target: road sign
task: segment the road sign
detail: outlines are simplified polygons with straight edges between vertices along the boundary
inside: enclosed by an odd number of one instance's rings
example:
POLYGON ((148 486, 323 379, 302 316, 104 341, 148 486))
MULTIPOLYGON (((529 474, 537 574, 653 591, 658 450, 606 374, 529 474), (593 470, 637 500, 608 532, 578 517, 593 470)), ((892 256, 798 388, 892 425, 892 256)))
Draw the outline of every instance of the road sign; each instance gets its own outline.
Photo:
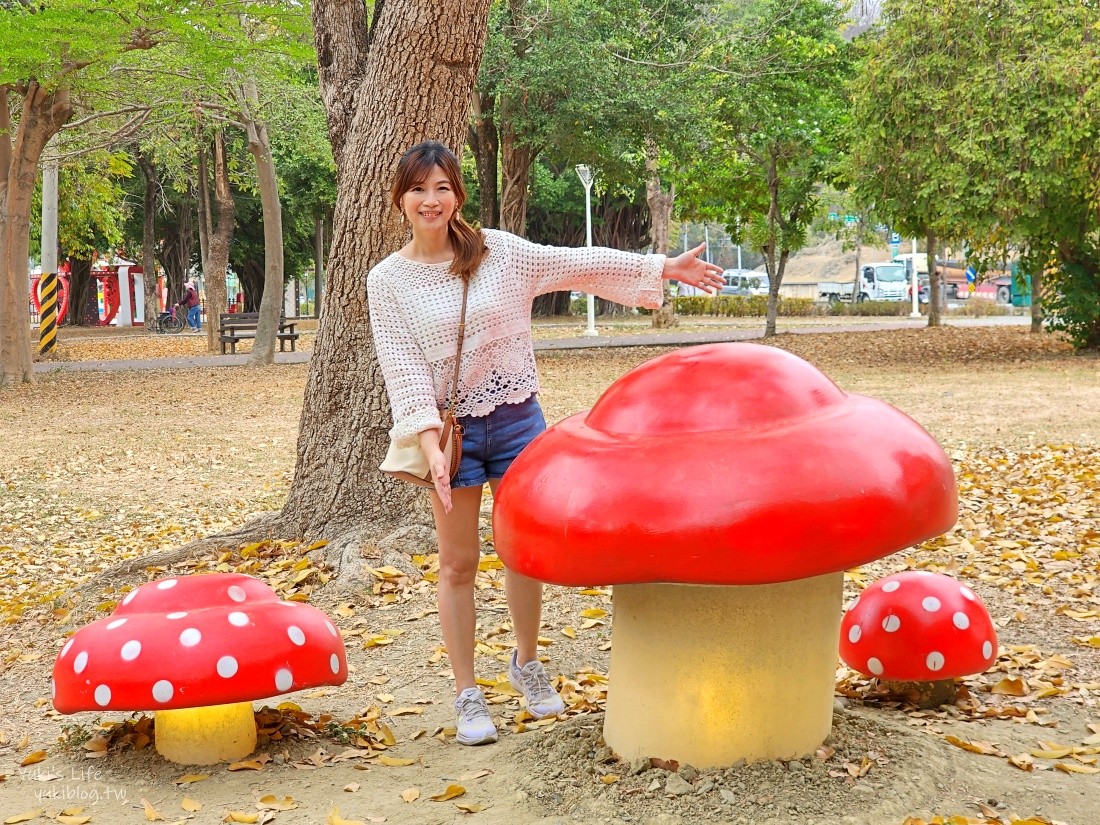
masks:
POLYGON ((891 242, 889 245, 889 249, 892 257, 896 257, 898 255, 900 248, 900 242, 891 242))
POLYGON ((893 231, 890 236, 890 241, 889 241, 891 245, 900 245, 901 238, 899 233, 893 231))
MULTIPOLYGON (((976 283, 976 269, 972 266, 968 266, 965 271, 966 282, 972 286, 976 283)), ((973 291, 973 288, 970 290, 973 291)))

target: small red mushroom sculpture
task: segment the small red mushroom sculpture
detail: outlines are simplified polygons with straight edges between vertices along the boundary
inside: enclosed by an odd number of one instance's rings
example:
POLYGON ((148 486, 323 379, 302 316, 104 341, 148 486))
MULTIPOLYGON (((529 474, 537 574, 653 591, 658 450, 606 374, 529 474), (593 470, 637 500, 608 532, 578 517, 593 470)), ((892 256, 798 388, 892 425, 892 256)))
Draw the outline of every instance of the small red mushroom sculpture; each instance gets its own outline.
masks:
POLYGON ((956 692, 955 678, 985 672, 997 657, 997 635, 989 613, 974 591, 950 576, 924 571, 907 571, 884 577, 865 588, 845 614, 841 626, 840 655, 844 662, 865 676, 878 678, 891 693, 902 695, 923 706, 934 707, 954 700, 956 692))
POLYGON ((59 712, 98 711, 154 711, 156 749, 168 760, 185 764, 209 764, 244 757, 256 748, 256 729, 251 701, 313 686, 342 684, 348 678, 345 651, 339 631, 323 612, 305 603, 282 601, 266 583, 247 575, 218 573, 167 578, 146 583, 128 593, 112 614, 80 629, 62 646, 53 670, 53 705, 59 712))
POLYGON ((514 462, 499 487, 494 512, 494 540, 501 558, 511 569, 538 580, 563 585, 614 584, 611 669, 604 733, 607 744, 623 758, 658 757, 705 767, 810 754, 830 733, 844 571, 944 532, 957 520, 957 489, 949 459, 932 437, 913 420, 884 402, 843 392, 811 364, 776 347, 739 343, 688 347, 648 361, 616 381, 589 411, 563 420, 538 437, 514 462))

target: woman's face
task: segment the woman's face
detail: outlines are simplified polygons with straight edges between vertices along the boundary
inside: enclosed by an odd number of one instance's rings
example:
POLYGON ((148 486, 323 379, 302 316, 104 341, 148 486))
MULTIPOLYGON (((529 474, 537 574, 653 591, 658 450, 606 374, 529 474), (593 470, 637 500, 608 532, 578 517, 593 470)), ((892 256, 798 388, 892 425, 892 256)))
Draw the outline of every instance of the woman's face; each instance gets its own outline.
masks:
POLYGON ((425 180, 414 185, 401 196, 402 211, 414 232, 421 231, 431 232, 446 228, 457 207, 457 198, 451 182, 439 166, 434 166, 425 180))

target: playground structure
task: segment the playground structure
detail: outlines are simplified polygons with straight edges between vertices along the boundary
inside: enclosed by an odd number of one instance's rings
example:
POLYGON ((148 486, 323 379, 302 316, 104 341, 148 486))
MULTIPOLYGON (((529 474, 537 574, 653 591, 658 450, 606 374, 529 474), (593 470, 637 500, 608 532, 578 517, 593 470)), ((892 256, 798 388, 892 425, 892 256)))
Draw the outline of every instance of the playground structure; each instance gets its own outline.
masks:
MULTIPOLYGON (((98 326, 142 326, 144 316, 144 270, 140 265, 120 259, 117 263, 99 263, 92 268, 90 276, 94 284, 94 293, 90 286, 89 295, 94 294, 97 322, 98 326)), ((71 306, 71 274, 67 261, 59 267, 58 280, 58 324, 63 323, 71 310, 76 311, 71 306)), ((30 304, 35 319, 39 317, 44 297, 41 293, 41 275, 32 275, 30 289, 30 304)), ((165 306, 166 290, 162 278, 158 278, 157 291, 159 305, 158 310, 165 306)), ((91 316, 91 297, 87 313, 91 316)))

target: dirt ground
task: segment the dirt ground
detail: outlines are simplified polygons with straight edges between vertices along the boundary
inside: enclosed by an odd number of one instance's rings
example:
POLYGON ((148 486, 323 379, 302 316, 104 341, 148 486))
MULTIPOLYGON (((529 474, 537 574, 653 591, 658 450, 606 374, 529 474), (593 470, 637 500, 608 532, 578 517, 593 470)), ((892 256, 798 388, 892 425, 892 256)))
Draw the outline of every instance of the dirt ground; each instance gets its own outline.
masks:
MULTIPOLYGON (((498 744, 468 749, 454 742, 451 676, 434 621, 435 560, 429 545, 402 570, 380 568, 358 588, 338 589, 301 546, 285 544, 232 548, 170 573, 236 569, 263 577, 285 598, 306 599, 327 612, 344 635, 351 673, 346 683, 285 696, 297 705, 262 715, 258 753, 241 765, 194 768, 167 763, 148 746, 148 720, 121 714, 59 716, 50 705, 50 672, 58 650, 82 617, 107 615, 128 587, 169 572, 157 569, 88 593, 79 586, 113 563, 234 527, 256 513, 279 508, 290 482, 306 366, 50 374, 0 400, 0 822, 180 823, 261 822, 309 825, 348 822, 437 823, 773 823, 877 825, 922 821, 1100 824, 1100 359, 1073 355, 1060 341, 1015 327, 782 336, 775 343, 813 362, 845 390, 877 396, 908 412, 939 439, 954 462, 960 489, 960 521, 949 533, 845 575, 848 598, 880 575, 904 569, 936 570, 961 578, 984 599, 998 628, 1000 651, 990 672, 966 679, 957 704, 921 712, 839 664, 833 730, 823 749, 806 758, 713 769, 619 762, 600 739, 610 648, 611 589, 547 588, 542 651, 570 706, 562 720, 532 725, 503 677, 512 638, 485 500, 484 556, 479 579, 478 669, 502 734, 498 744)), ((661 349, 541 353, 544 406, 550 421, 589 407, 610 382, 661 349)), ((114 342, 84 337, 80 358, 117 357, 114 342)))

